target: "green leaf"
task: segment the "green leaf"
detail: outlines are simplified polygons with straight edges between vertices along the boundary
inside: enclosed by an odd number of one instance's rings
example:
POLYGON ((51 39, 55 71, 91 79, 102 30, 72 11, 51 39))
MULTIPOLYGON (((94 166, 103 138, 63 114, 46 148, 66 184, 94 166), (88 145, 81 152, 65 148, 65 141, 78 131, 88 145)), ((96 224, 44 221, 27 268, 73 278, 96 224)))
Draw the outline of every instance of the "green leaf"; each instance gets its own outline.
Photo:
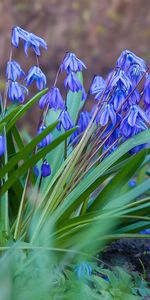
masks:
POLYGON ((123 143, 119 148, 100 163, 95 169, 86 176, 64 200, 57 209, 55 216, 55 220, 59 218, 59 221, 63 219, 66 219, 74 209, 78 207, 82 201, 82 199, 84 199, 87 197, 99 186, 100 178, 116 161, 126 153, 136 146, 142 144, 150 142, 150 130, 146 130, 123 143))
MULTIPOLYGON (((31 158, 30 158, 14 172, 13 173, 5 183, 2 187, 1 192, 1 194, 5 193, 14 183, 17 179, 23 175, 27 170, 35 165, 41 158, 45 157, 47 153, 51 151, 55 148, 62 142, 72 133, 77 129, 75 128, 73 128, 60 136, 56 139, 50 144, 45 147, 37 153, 32 155, 31 158)), ((50 126, 52 126, 51 124, 50 126)))
POLYGON ((37 101, 46 93, 48 89, 44 89, 44 90, 38 93, 25 104, 21 106, 20 110, 17 112, 16 113, 13 118, 9 121, 6 128, 6 132, 8 132, 11 128, 17 121, 17 120, 21 118, 30 107, 37 101))
POLYGON ((15 106, 12 107, 14 108, 9 111, 9 109, 6 113, 5 117, 1 119, 0 124, 3 122, 7 123, 7 122, 13 118, 11 117, 15 117, 14 116, 21 108, 22 107, 24 106, 22 105, 18 105, 17 107, 15 106))
POLYGON ((120 207, 127 204, 138 197, 139 196, 143 194, 148 190, 149 190, 150 186, 150 179, 148 179, 143 182, 136 187, 126 193, 122 195, 117 197, 113 202, 108 203, 105 207, 106 209, 110 209, 120 207))
POLYGON ((50 132, 55 128, 58 123, 58 121, 56 121, 56 122, 50 125, 38 135, 28 144, 23 148, 12 158, 9 161, 3 168, 1 171, 0 175, 0 179, 1 178, 9 171, 21 160, 27 158, 27 156, 31 154, 33 149, 34 149, 39 142, 50 132))
POLYGON ((1 123, 0 126, 0 134, 3 134, 3 131, 6 124, 5 123, 1 123))
MULTIPOLYGON (((77 92, 73 93, 74 92, 69 91, 67 95, 67 106, 69 113, 69 114, 71 118, 74 122, 75 123, 76 123, 78 115, 81 105, 81 100, 84 104, 84 101, 82 101, 82 91, 77 92)), ((78 72, 77 75, 77 76, 80 81, 82 85, 83 83, 83 77, 81 72, 78 72)))
POLYGON ((96 210, 101 208, 107 204, 107 203, 112 202, 116 199, 119 194, 121 196, 124 192, 123 186, 124 188, 124 186, 129 180, 137 170, 144 160, 146 154, 146 150, 143 150, 134 156, 130 157, 130 158, 126 164, 121 170, 106 186, 99 194, 90 207, 89 210, 96 210))
POLYGON ((20 151, 22 148, 24 148, 24 144, 21 137, 19 132, 16 126, 17 125, 14 125, 11 130, 12 133, 16 143, 20 151))

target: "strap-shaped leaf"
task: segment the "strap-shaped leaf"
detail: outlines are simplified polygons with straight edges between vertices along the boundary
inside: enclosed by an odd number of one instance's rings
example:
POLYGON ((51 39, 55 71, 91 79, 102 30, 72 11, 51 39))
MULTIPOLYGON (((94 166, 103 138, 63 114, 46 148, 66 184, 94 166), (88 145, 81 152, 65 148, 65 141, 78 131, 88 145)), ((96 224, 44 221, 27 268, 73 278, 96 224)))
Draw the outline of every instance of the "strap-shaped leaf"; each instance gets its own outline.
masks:
MULTIPOLYGON (((76 122, 80 108, 81 108, 81 102, 85 103, 84 102, 83 100, 82 102, 82 91, 77 92, 73 92, 69 91, 67 95, 67 106, 69 113, 69 114, 74 122, 75 124, 76 122)), ((82 72, 78 72, 77 75, 77 76, 80 81, 82 85, 83 83, 83 81, 82 72)))
POLYGON ((9 178, 4 184, 2 187, 1 192, 1 194, 5 193, 14 183, 17 179, 23 175, 27 170, 35 165, 41 158, 45 157, 47 153, 51 151, 67 138, 68 136, 76 130, 76 128, 73 128, 60 136, 54 140, 51 144, 48 145, 44 148, 35 154, 34 154, 15 171, 13 173, 9 178))
POLYGON ((30 155, 33 150, 40 141, 50 132, 55 128, 58 123, 58 121, 57 121, 50 125, 38 135, 28 144, 22 149, 12 158, 9 161, 3 168, 0 173, 0 178, 4 177, 4 175, 10 171, 20 160, 26 159, 28 155, 30 155))
POLYGON ((6 127, 6 131, 7 133, 16 122, 17 120, 21 118, 30 107, 37 101, 46 93, 48 89, 45 89, 35 95, 34 97, 29 100, 26 104, 22 105, 20 109, 8 123, 6 127))
MULTIPOLYGON (((117 196, 122 194, 123 192, 122 188, 124 187, 124 186, 134 174, 137 170, 144 160, 146 154, 146 150, 143 150, 134 156, 130 157, 130 158, 126 164, 122 169, 106 186, 99 194, 95 200, 94 201, 89 210, 90 211, 99 209, 104 206, 108 203, 112 203, 112 206, 114 200, 117 196)), ((122 203, 119 204, 122 205, 122 203)))
POLYGON ((79 184, 64 200, 60 205, 56 211, 55 220, 58 218, 60 221, 60 217, 64 218, 68 217, 73 210, 82 202, 82 199, 84 199, 94 191, 99 185, 99 181, 101 176, 122 156, 133 148, 141 144, 147 143, 150 142, 150 130, 147 130, 143 132, 128 140, 124 143, 114 152, 110 155, 104 160, 86 177, 82 180, 79 184))
POLYGON ((16 108, 14 105, 13 111, 12 109, 9 113, 9 111, 6 113, 5 117, 1 119, 0 124, 1 126, 2 123, 6 123, 7 124, 9 120, 11 120, 14 116, 15 115, 16 115, 19 110, 20 112, 20 110, 23 105, 18 105, 16 108))
POLYGON ((24 144, 19 132, 16 126, 17 125, 14 125, 11 130, 12 133, 16 143, 20 151, 22 148, 24 148, 24 144))

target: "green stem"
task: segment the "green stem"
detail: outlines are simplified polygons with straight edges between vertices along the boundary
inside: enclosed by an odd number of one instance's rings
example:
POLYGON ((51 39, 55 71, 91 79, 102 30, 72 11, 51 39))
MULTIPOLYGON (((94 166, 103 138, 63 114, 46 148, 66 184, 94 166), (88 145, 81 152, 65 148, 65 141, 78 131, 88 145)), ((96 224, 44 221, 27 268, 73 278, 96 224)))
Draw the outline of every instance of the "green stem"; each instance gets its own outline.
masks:
POLYGON ((18 213, 16 225, 14 235, 14 239, 16 240, 18 239, 21 228, 21 224, 23 211, 25 203, 25 199, 26 191, 27 186, 30 174, 30 170, 29 168, 27 175, 25 184, 21 200, 18 213))
MULTIPOLYGON (((1 204, 1 213, 2 227, 2 231, 3 231, 5 236, 7 237, 9 232, 9 214, 8 197, 8 191, 6 191, 2 199, 1 204)), ((5 114, 7 103, 7 98, 9 86, 9 76, 10 70, 8 70, 8 80, 7 80, 5 89, 4 93, 3 102, 1 98, 1 104, 2 118, 6 117, 5 116, 5 114)), ((4 164, 5 166, 8 162, 8 158, 7 143, 6 126, 4 126, 4 131, 3 129, 4 134, 5 146, 4 160, 4 164)), ((12 58, 12 46, 10 52, 9 62, 11 62, 12 58)), ((8 174, 7 172, 4 178, 5 183, 8 179, 8 174)))
MULTIPOLYGON (((6 191, 2 199, 1 204, 1 214, 2 226, 2 230, 4 233, 5 237, 7 237, 9 232, 9 214, 8 209, 9 211, 8 202, 8 191, 6 191)), ((4 125, 4 132, 5 146, 4 163, 4 165, 6 165, 8 161, 7 144, 7 142, 6 129, 4 125)), ((8 179, 8 174, 7 172, 4 178, 5 183, 8 179)))
POLYGON ((64 142, 64 160, 68 159, 67 158, 67 138, 64 142))

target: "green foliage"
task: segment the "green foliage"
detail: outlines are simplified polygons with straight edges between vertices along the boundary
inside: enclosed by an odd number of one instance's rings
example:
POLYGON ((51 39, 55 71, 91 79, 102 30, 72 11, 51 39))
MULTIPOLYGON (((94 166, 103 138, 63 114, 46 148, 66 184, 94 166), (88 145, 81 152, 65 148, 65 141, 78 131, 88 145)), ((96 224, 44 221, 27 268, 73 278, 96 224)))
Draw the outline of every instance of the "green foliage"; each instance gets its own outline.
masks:
MULTIPOLYGON (((136 146, 150 142, 150 130, 145 131, 123 143, 111 154, 103 157, 101 151, 94 152, 95 125, 91 122, 78 144, 74 146, 67 144, 71 134, 75 131, 76 127, 68 131, 60 133, 56 130, 58 114, 52 111, 46 117, 50 125, 41 133, 32 139, 25 133, 26 139, 24 140, 17 127, 17 122, 23 115, 46 91, 42 91, 30 100, 27 104, 9 108, 0 123, 0 129, 6 137, 7 143, 7 151, 1 161, 0 177, 1 181, 1 212, 0 217, 1 231, 0 244, 2 253, 0 275, 1 290, 3 295, 2 299, 62 299, 143 299, 140 297, 149 293, 145 282, 137 287, 133 277, 119 269, 114 272, 106 270, 102 272, 110 278, 108 282, 98 276, 93 274, 91 278, 84 280, 78 280, 70 267, 78 261, 79 256, 93 261, 93 255, 107 243, 112 240, 122 237, 140 237, 139 230, 150 226, 149 195, 150 180, 146 174, 149 157, 148 151, 144 150, 133 156, 129 156, 129 151, 136 146), (40 166, 46 156, 52 167, 52 175, 46 179, 36 178, 33 172, 33 168, 36 164, 40 166), (53 135, 53 142, 42 149, 37 149, 37 145, 51 131, 53 135), (133 188, 128 187, 128 182, 133 176, 137 178, 138 185, 133 188), (67 159, 64 154, 66 144, 67 148, 67 159), (36 289, 31 288, 36 285, 36 289)), ((76 120, 82 104, 80 92, 73 95, 69 92, 67 99, 73 119, 76 120), (74 106, 70 105, 74 100, 74 106)))
POLYGON ((98 299, 123 300, 130 299, 137 300, 144 299, 143 297, 150 296, 150 290, 148 284, 145 280, 140 278, 138 273, 131 273, 130 275, 121 268, 114 268, 113 271, 99 267, 94 262, 93 267, 93 274, 90 276, 84 276, 79 279, 74 272, 74 266, 64 264, 68 261, 62 261, 60 265, 57 262, 57 257, 53 253, 43 249, 34 249, 27 254, 27 252, 23 251, 23 245, 13 245, 3 257, 0 261, 0 283, 1 299, 10 300, 22 300, 26 299, 35 300, 71 300, 79 299, 100 300, 98 299))

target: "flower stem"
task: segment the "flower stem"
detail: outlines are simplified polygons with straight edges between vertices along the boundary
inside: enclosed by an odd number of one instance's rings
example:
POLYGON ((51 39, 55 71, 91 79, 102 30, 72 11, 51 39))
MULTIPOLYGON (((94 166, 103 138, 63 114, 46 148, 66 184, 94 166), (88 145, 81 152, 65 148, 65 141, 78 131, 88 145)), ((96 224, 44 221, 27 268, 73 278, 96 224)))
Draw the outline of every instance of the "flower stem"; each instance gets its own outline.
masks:
POLYGON ((68 159, 67 158, 67 139, 65 139, 64 144, 64 160, 68 159))
POLYGON ((16 240, 18 239, 21 227, 21 223, 23 211, 25 203, 25 199, 26 191, 27 186, 30 175, 30 170, 29 168, 27 175, 24 188, 20 204, 19 208, 19 212, 18 213, 16 225, 14 235, 14 239, 16 240))

